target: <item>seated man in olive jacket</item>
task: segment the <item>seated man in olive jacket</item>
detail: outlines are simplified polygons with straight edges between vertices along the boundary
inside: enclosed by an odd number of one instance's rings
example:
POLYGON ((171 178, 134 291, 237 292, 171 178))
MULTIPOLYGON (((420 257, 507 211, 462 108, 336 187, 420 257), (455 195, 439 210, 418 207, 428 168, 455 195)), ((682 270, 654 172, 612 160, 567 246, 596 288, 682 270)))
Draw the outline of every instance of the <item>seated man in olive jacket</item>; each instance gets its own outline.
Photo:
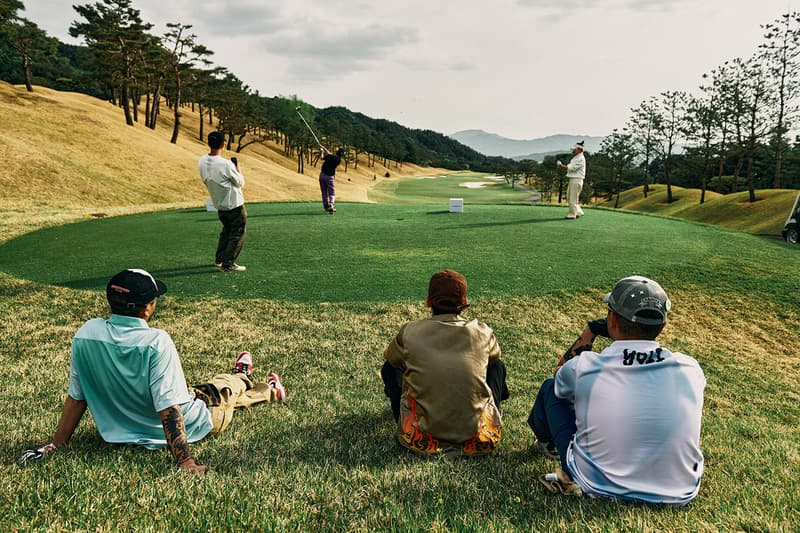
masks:
POLYGON ((400 444, 413 451, 425 454, 444 453, 451 457, 485 455, 491 453, 499 444, 501 432, 501 401, 509 398, 505 380, 506 370, 500 359, 501 350, 491 328, 475 319, 468 320, 459 315, 467 306, 467 282, 463 275, 450 269, 433 275, 430 281, 426 305, 431 309, 432 317, 406 323, 384 351, 385 362, 381 371, 386 396, 390 399, 393 416, 398 423, 396 435, 400 444))

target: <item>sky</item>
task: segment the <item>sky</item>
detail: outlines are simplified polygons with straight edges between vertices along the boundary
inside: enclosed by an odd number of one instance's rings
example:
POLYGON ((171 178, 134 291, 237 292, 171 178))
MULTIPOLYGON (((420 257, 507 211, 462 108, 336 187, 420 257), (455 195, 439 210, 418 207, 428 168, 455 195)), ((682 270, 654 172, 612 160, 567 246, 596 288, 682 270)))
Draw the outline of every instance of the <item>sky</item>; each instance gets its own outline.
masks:
MULTIPOLYGON (((736 57, 748 58, 756 52, 764 31, 761 27, 800 5, 800 0, 436 0, 372 1, 352 0, 132 0, 144 20, 155 25, 150 33, 162 35, 168 22, 190 24, 198 42, 213 50, 213 65, 225 67, 261 96, 294 95, 315 107, 342 106, 371 117, 391 120, 408 127, 448 134, 467 129, 480 129, 512 139, 532 139, 557 134, 604 136, 625 125, 631 109, 649 97, 671 89, 698 93, 703 74, 736 57)), ((79 18, 72 4, 93 4, 98 0, 22 0, 26 8, 21 14, 64 42, 83 43, 68 36, 68 27, 79 18)))

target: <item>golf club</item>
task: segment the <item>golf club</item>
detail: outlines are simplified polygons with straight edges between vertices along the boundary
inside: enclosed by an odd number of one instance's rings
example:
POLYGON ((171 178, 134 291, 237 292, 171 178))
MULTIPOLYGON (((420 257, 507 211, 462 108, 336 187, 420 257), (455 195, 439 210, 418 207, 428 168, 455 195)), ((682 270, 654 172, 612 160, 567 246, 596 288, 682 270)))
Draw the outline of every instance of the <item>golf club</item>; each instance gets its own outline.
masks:
POLYGON ((326 151, 328 150, 322 145, 317 136, 309 124, 303 116, 300 111, 300 106, 297 106, 296 109, 297 114, 298 114, 303 122, 311 133, 314 138, 320 147, 326 151))

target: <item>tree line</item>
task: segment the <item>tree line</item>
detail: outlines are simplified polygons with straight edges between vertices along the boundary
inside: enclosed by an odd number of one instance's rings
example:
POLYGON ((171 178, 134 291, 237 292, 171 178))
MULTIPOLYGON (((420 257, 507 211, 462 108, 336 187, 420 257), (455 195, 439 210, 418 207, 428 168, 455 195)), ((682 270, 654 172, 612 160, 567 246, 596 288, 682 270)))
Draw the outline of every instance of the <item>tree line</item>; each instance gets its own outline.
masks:
MULTIPOLYGON (((800 135, 790 139, 790 132, 797 126, 800 80, 800 12, 787 12, 772 22, 762 25, 763 39, 752 57, 732 59, 704 74, 697 94, 681 91, 666 91, 646 99, 633 109, 625 124, 604 138, 598 152, 586 155, 589 172, 581 195, 586 202, 593 196, 615 201, 618 207, 620 192, 634 186, 641 186, 646 198, 653 183, 666 184, 667 202, 674 201, 672 185, 700 189, 700 203, 704 203, 708 189, 723 194, 748 190, 750 203, 757 200, 756 190, 767 188, 800 188, 800 135)), ((561 201, 566 189, 564 175, 556 170, 556 160, 569 160, 569 152, 545 157, 543 161, 521 161, 514 166, 503 162, 502 172, 514 181, 523 180, 541 191, 546 199, 561 201)))
POLYGON ((133 126, 140 124, 155 130, 164 101, 170 113, 173 127, 170 142, 178 142, 183 109, 192 108, 200 113, 199 138, 204 139, 206 127, 227 132, 229 149, 239 152, 255 143, 278 142, 287 156, 296 158, 298 172, 302 172, 305 164, 315 165, 319 157, 316 143, 297 115, 298 107, 328 148, 338 146, 349 148, 345 164, 359 165, 359 154, 368 166, 399 166, 405 163, 459 170, 494 171, 506 158, 485 156, 444 135, 428 130, 409 129, 388 120, 376 119, 338 107, 318 109, 294 96, 263 96, 245 84, 230 70, 212 63, 213 52, 202 44, 190 25, 171 21, 162 35, 151 34, 153 25, 143 20, 131 0, 101 0, 94 3, 72 6, 78 18, 69 26, 69 35, 83 40, 84 45, 71 45, 60 42, 21 15, 25 4, 20 0, 0 0, 0 78, 11 83, 24 83, 28 91, 33 91, 34 84, 61 90, 80 92, 107 100, 120 107, 126 124, 133 126))
MULTIPOLYGON (((70 36, 83 39, 84 45, 63 44, 20 15, 24 8, 22 0, 0 0, 0 78, 11 83, 23 83, 30 92, 35 84, 93 95, 120 106, 125 123, 155 128, 164 101, 173 125, 170 141, 175 143, 180 133, 181 111, 189 107, 200 112, 199 139, 204 139, 206 127, 227 132, 230 150, 240 152, 255 143, 278 142, 286 155, 296 159, 298 173, 308 164, 316 165, 319 155, 315 141, 297 116, 298 107, 326 145, 348 147, 346 165, 399 166, 406 162, 424 166, 500 173, 533 183, 547 197, 563 195, 564 177, 554 169, 556 158, 567 159, 568 153, 545 157, 543 161, 514 161, 501 157, 487 157, 448 137, 432 131, 410 129, 390 121, 368 117, 341 107, 318 109, 294 96, 263 96, 246 85, 229 70, 211 63, 212 51, 201 44, 191 25, 173 22, 162 35, 154 35, 130 0, 103 0, 73 7, 78 18, 69 27, 70 36)), ((797 119, 800 90, 800 14, 792 11, 763 26, 764 38, 751 58, 735 58, 704 74, 697 94, 671 90, 648 98, 632 109, 626 123, 605 138, 598 153, 587 155, 590 170, 583 194, 618 200, 621 191, 640 184, 646 197, 651 183, 666 183, 668 202, 673 200, 672 185, 701 189, 700 202, 704 202, 707 190, 724 193, 747 189, 753 202, 758 188, 800 188, 800 140, 788 138, 797 119)))
POLYGON ((797 123, 800 92, 800 12, 787 12, 772 22, 762 25, 763 39, 751 57, 732 59, 704 74, 696 95, 683 91, 666 91, 646 99, 633 109, 626 123, 606 137, 593 158, 594 192, 600 192, 610 199, 615 196, 618 205, 620 191, 633 185, 641 185, 646 198, 650 182, 666 184, 667 202, 673 202, 672 184, 700 189, 700 203, 704 203, 707 190, 724 193, 747 190, 750 203, 757 200, 756 189, 771 188, 800 188, 800 138, 789 139, 789 134, 797 123))

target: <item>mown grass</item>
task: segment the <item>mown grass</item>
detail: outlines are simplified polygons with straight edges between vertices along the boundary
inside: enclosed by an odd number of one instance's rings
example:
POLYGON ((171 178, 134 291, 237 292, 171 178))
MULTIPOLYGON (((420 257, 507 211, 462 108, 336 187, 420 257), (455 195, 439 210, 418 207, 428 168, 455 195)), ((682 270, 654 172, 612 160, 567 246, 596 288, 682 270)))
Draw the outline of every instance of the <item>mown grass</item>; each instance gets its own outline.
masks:
POLYGON ((446 174, 422 177, 414 179, 384 180, 369 191, 369 199, 383 203, 426 204, 438 202, 447 209, 449 198, 462 198, 465 204, 493 204, 520 203, 531 196, 530 192, 516 187, 512 188, 502 177, 488 176, 484 173, 464 171, 446 174))
POLYGON ((216 214, 197 209, 170 211, 93 220, 36 231, 0 245, 0 269, 21 278, 79 289, 102 290, 110 274, 134 264, 147 269, 166 281, 172 294, 181 297, 261 298, 301 302, 418 302, 424 300, 425 283, 432 272, 448 267, 462 271, 472 283, 474 297, 530 296, 603 287, 625 273, 636 273, 675 283, 705 285, 706 289, 739 287, 757 278, 760 285, 769 284, 768 298, 792 291, 800 259, 791 247, 722 228, 681 222, 660 217, 628 215, 606 210, 592 210, 590 216, 577 221, 564 221, 562 209, 542 206, 467 205, 465 213, 450 213, 439 205, 402 205, 340 204, 336 216, 326 215, 317 203, 249 204, 248 240, 239 261, 250 269, 243 275, 226 275, 212 266, 219 224, 216 214))
MULTIPOLYGON (((335 217, 316 215, 316 204, 252 205, 252 232, 246 248, 251 269, 230 283, 262 277, 293 259, 293 248, 335 248, 342 257, 352 255, 356 243, 384 262, 378 274, 356 262, 325 256, 309 263, 340 291, 326 301, 301 296, 307 271, 287 271, 282 297, 229 298, 230 285, 198 298, 197 286, 215 282, 211 268, 182 286, 176 274, 151 323, 172 333, 190 381, 198 381, 228 367, 239 349, 255 353, 258 374, 279 370, 289 390, 290 402, 238 412, 231 431, 193 446, 197 458, 212 467, 212 474, 201 480, 173 472, 166 453, 103 444, 87 416, 70 446, 36 467, 20 469, 13 462, 24 447, 45 442, 52 434, 65 393, 71 336, 85 319, 108 314, 99 286, 76 288, 52 285, 65 273, 58 260, 40 263, 50 253, 56 259, 71 248, 62 233, 33 235, 2 245, 3 270, 23 264, 12 247, 27 241, 29 254, 42 247, 24 275, 0 273, 0 322, 3 408, 0 477, 0 530, 135 530, 140 531, 253 530, 662 531, 792 531, 800 524, 798 425, 800 394, 796 381, 800 360, 793 356, 800 305, 790 296, 797 286, 798 254, 788 245, 708 226, 592 209, 577 223, 562 221, 560 208, 518 206, 470 206, 463 215, 431 214, 432 207, 343 205, 335 217), (676 304, 662 342, 698 358, 708 378, 702 445, 708 462, 699 497, 686 509, 658 509, 603 501, 559 499, 538 486, 534 478, 556 465, 528 452, 533 437, 524 422, 538 386, 586 320, 604 312, 599 298, 611 283, 637 267, 658 273, 676 304), (495 456, 474 462, 424 461, 405 452, 392 441, 393 426, 378 374, 382 349, 403 322, 426 315, 421 300, 432 267, 462 267, 465 255, 471 255, 472 305, 466 315, 484 318, 496 331, 509 372, 510 400, 504 405, 504 440, 495 456), (452 230, 429 218, 443 217, 468 231, 457 237, 460 253, 427 265, 418 254, 374 254, 374 250, 452 230), (536 251, 558 257, 558 268, 542 271, 536 251), (499 255, 506 266, 482 271, 476 265, 499 255), (398 232, 400 213, 422 222, 398 232), (255 252, 275 254, 258 270, 255 252), (505 278, 507 290, 484 286, 505 278), (357 287, 375 287, 374 295, 357 287)), ((197 238, 195 256, 205 263, 216 232, 215 222, 186 223, 208 215, 190 210, 94 221, 57 229, 64 232, 86 232, 79 248, 110 237, 136 248, 160 234, 161 255, 176 257, 182 239, 197 238), (195 238, 182 227, 209 226, 195 238)), ((121 246, 111 257, 89 256, 99 271, 132 259, 121 246)))

